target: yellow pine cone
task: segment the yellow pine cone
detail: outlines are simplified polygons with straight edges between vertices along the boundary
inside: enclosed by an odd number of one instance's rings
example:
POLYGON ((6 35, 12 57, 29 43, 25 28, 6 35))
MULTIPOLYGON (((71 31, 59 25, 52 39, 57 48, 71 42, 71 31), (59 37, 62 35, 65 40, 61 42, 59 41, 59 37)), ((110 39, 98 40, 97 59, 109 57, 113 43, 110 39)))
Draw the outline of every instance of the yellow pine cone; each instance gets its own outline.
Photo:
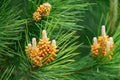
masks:
POLYGON ((97 57, 100 47, 100 45, 98 43, 97 45, 93 44, 91 47, 92 53, 93 51, 93 56, 96 57, 97 57))
POLYGON ((41 55, 42 58, 43 56, 43 61, 44 59, 43 64, 46 64, 52 61, 53 59, 54 61, 54 57, 58 56, 54 53, 58 52, 58 50, 52 46, 48 38, 47 40, 41 39, 38 44, 38 48, 41 55), (45 59, 46 59, 46 60, 45 61, 45 59))
POLYGON ((41 16, 45 16, 49 14, 51 9, 51 5, 48 3, 44 3, 37 8, 37 13, 38 11, 41 16))
POLYGON ((47 31, 43 30, 43 38, 39 40, 38 44, 36 46, 36 40, 34 37, 32 40, 32 45, 30 44, 29 43, 27 47, 26 45, 26 51, 28 55, 33 62, 34 66, 42 66, 43 64, 47 64, 52 61, 55 59, 53 58, 57 56, 56 52, 57 52, 59 51, 55 48, 57 48, 56 43, 55 39, 54 41, 53 39, 52 44, 49 40, 49 38, 47 38, 46 32, 47 31))
POLYGON ((51 9, 51 5, 48 3, 43 3, 43 4, 39 6, 35 12, 33 14, 33 19, 36 21, 40 21, 41 19, 41 17, 49 15, 51 9))
POLYGON ((33 19, 36 21, 40 21, 41 19, 41 14, 40 16, 39 12, 34 12, 33 15, 33 19))
POLYGON ((114 45, 114 43, 112 37, 109 37, 106 35, 106 32, 105 32, 105 26, 102 26, 102 36, 100 36, 98 37, 98 41, 96 37, 93 38, 93 45, 91 45, 92 56, 93 55, 93 57, 95 57, 95 58, 101 58, 108 55, 108 59, 111 59, 113 54, 110 52, 114 45), (108 55, 109 54, 109 55, 108 55))

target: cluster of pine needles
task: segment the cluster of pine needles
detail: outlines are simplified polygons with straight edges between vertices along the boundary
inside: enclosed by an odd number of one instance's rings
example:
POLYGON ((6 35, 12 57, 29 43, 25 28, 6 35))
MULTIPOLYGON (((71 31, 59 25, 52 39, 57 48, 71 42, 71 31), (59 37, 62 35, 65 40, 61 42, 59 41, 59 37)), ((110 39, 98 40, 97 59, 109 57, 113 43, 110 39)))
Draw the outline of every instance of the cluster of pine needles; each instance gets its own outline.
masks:
POLYGON ((120 78, 120 27, 118 10, 120 5, 118 0, 96 0, 94 1, 86 0, 32 0, 0 0, 0 58, 0 80, 119 80, 120 78))

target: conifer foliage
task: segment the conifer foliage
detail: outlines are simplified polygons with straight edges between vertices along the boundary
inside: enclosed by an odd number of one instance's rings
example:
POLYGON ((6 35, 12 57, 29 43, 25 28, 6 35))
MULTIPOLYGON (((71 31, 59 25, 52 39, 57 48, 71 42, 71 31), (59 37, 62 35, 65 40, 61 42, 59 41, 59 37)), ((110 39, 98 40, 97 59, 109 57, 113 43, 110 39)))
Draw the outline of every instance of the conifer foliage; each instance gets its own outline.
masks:
POLYGON ((0 0, 0 58, 0 80, 119 80, 120 76, 120 36, 120 30, 119 17, 118 13, 119 5, 118 0, 95 0, 93 1, 87 0, 33 0, 0 0))

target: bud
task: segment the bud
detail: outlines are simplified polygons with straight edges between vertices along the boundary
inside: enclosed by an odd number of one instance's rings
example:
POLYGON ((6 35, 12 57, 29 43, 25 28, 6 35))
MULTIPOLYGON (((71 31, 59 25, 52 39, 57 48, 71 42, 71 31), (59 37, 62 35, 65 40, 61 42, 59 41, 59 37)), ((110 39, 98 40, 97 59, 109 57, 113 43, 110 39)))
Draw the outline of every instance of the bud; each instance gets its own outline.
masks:
POLYGON ((102 31, 101 29, 102 33, 101 31, 103 37, 107 36, 106 35, 105 26, 104 24, 102 27, 102 31))
POLYGON ((46 30, 43 30, 42 33, 42 39, 47 40, 48 39, 47 36, 46 30))
POLYGON ((109 39, 111 45, 115 44, 114 43, 113 38, 111 36, 109 39))
POLYGON ((28 47, 31 47, 32 46, 30 42, 28 45, 28 47))
POLYGON ((93 44, 97 44, 97 38, 95 36, 93 39, 93 44))
POLYGON ((36 47, 36 38, 32 38, 32 45, 35 50, 36 47))
POLYGON ((56 43, 56 41, 54 40, 52 40, 52 46, 55 48, 57 48, 56 43))

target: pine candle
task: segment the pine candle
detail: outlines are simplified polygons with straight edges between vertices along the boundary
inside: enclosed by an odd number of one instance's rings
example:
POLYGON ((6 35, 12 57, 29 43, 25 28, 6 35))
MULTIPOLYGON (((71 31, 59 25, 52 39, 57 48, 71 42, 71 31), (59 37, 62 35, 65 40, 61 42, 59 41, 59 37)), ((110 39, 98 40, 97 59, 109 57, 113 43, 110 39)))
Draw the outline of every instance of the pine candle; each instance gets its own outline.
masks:
POLYGON ((108 58, 111 59, 113 54, 109 52, 112 50, 112 49, 114 45, 113 38, 106 35, 105 27, 103 24, 101 32, 102 35, 98 37, 98 40, 95 36, 93 39, 93 45, 91 45, 91 49, 93 57, 97 58, 101 58, 108 55, 108 58))
POLYGON ((52 61, 55 59, 53 58, 57 56, 56 53, 57 52, 59 51, 55 48, 57 48, 56 43, 56 41, 54 40, 52 40, 52 44, 49 40, 49 38, 47 38, 47 34, 45 30, 43 30, 42 33, 42 39, 39 40, 38 44, 36 44, 36 38, 32 38, 32 45, 30 42, 27 47, 26 45, 26 51, 28 55, 33 62, 34 65, 37 66, 42 66, 43 64, 47 64, 52 61))

